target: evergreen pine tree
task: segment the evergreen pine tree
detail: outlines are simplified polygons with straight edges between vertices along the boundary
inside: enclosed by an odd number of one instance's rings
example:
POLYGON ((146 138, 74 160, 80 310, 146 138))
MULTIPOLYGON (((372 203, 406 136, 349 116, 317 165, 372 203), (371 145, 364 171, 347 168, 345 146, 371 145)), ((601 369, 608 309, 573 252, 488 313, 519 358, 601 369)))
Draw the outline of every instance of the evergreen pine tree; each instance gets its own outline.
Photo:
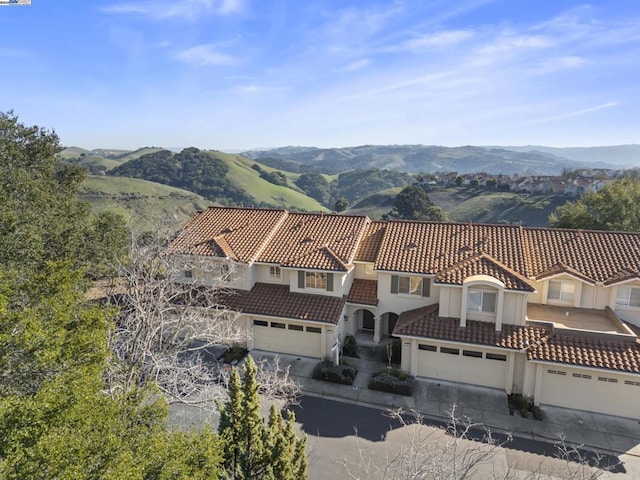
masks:
POLYGON ((268 421, 263 418, 260 411, 259 386, 256 379, 257 369, 254 361, 248 356, 242 372, 242 381, 237 371, 233 372, 229 388, 229 398, 221 410, 219 433, 225 439, 224 462, 227 478, 235 480, 303 480, 307 478, 306 446, 306 436, 298 439, 294 431, 295 417, 292 412, 287 412, 288 421, 283 420, 282 415, 273 405, 270 410, 268 421))

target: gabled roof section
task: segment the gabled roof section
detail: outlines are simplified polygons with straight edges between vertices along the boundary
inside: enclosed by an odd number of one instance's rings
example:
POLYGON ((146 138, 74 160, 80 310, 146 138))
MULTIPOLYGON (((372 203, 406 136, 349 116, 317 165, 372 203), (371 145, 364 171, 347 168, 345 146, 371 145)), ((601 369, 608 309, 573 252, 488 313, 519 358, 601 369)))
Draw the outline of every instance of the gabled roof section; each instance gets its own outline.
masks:
POLYGON ((610 277, 603 283, 607 286, 609 286, 632 280, 636 279, 640 279, 640 273, 637 268, 628 267, 621 270, 610 277))
POLYGON ((243 208, 209 207, 208 209, 193 216, 169 246, 167 253, 176 254, 199 255, 230 258, 239 261, 249 263, 255 260, 257 256, 271 238, 279 225, 286 218, 288 213, 284 210, 243 208))
POLYGON ((592 282, 605 282, 626 268, 637 269, 640 265, 640 234, 629 232, 619 232, 533 228, 524 228, 524 237, 529 249, 530 255, 531 275, 536 277, 550 270, 555 265, 561 264, 572 269, 592 282))
POLYGON ((332 324, 337 324, 341 318, 346 299, 342 297, 338 297, 290 292, 288 285, 281 285, 261 283, 257 283, 250 291, 240 290, 233 290, 218 299, 219 303, 229 309, 247 314, 263 315, 282 318, 306 320, 332 324))
POLYGON ((536 280, 541 280, 565 273, 575 277, 585 282, 593 284, 594 282, 593 280, 577 270, 566 265, 560 262, 552 266, 544 272, 542 272, 536 276, 536 280))
POLYGON ((495 331, 495 323, 471 320, 467 320, 467 327, 460 327, 460 319, 439 317, 439 305, 436 304, 408 311, 401 314, 394 330, 394 335, 405 335, 496 347, 505 348, 515 350, 521 350, 527 346, 544 340, 549 333, 545 328, 536 326, 522 326, 507 324, 502 324, 502 331, 495 331))
POLYGON ((527 277, 528 267, 522 239, 522 228, 517 226, 480 225, 453 223, 437 223, 402 221, 388 222, 376 262, 376 268, 381 270, 428 274, 434 274, 458 264, 467 258, 485 253, 507 268, 527 277))
POLYGON ((374 221, 367 226, 355 256, 355 261, 370 262, 375 262, 383 239, 387 223, 382 221, 374 221))
POLYGON ((351 268, 358 245, 369 221, 367 217, 331 214, 314 214, 290 213, 275 233, 273 239, 259 256, 259 261, 267 263, 276 263, 287 267, 339 271, 347 271, 351 268))
POLYGON ((528 280, 518 273, 512 270, 487 254, 478 254, 467 258, 455 265, 438 273, 435 278, 435 282, 445 284, 462 285, 465 279, 471 276, 478 275, 488 275, 499 280, 504 284, 506 289, 529 292, 534 292, 535 288, 530 284, 528 280))

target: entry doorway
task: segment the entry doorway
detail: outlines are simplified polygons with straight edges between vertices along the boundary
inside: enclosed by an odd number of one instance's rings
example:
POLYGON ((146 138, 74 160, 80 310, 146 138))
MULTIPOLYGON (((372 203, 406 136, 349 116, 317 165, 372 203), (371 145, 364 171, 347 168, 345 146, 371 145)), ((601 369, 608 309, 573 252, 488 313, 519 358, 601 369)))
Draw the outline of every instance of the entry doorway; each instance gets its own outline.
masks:
POLYGON ((373 332, 375 328, 375 324, 374 315, 373 313, 367 310, 362 310, 362 330, 364 330, 373 332))

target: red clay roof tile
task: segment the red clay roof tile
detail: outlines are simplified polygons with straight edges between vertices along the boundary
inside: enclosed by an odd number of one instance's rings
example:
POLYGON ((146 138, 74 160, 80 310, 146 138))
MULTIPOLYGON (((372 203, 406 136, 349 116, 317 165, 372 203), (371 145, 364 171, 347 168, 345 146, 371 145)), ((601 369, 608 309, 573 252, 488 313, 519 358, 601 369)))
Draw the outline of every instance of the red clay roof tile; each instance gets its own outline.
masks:
POLYGON ((374 280, 354 279, 347 298, 347 302, 351 303, 367 305, 377 305, 378 301, 377 294, 378 282, 374 280))

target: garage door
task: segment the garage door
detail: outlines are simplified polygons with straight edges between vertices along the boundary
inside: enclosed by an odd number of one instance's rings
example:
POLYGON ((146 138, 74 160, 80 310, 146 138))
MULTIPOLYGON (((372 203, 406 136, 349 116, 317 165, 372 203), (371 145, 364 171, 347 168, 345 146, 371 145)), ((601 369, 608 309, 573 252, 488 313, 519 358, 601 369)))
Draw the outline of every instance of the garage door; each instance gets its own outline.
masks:
POLYGON ((321 331, 321 327, 289 322, 253 319, 253 347, 257 349, 273 352, 313 357, 317 358, 321 358, 321 344, 322 338, 321 331))
POLYGON ((537 402, 544 404, 634 418, 640 418, 640 377, 619 375, 614 374, 604 371, 602 373, 590 371, 540 365, 544 369, 542 377, 541 392, 539 392, 537 402))
POLYGON ((430 344, 418 344, 418 376, 426 377, 504 389, 507 371, 507 354, 490 352, 474 348, 461 348, 457 346, 446 346, 430 344))

